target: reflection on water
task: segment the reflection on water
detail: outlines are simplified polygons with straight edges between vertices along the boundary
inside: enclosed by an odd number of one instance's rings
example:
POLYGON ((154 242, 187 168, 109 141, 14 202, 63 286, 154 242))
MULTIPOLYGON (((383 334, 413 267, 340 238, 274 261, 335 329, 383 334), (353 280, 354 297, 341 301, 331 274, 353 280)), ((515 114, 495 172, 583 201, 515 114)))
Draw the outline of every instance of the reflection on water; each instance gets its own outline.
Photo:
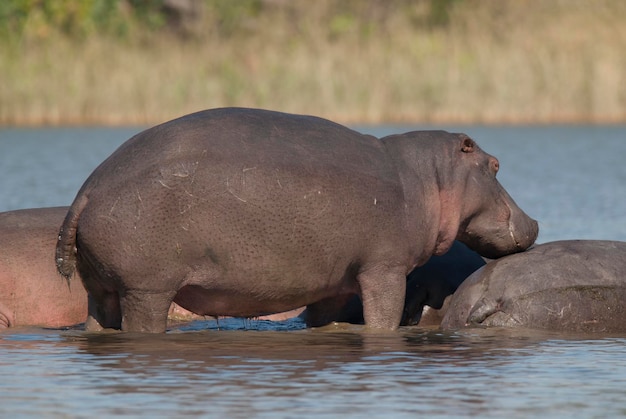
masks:
POLYGON ((12 378, 0 384, 2 409, 19 415, 97 416, 101 415, 146 416, 292 417, 333 416, 413 417, 417 415, 446 416, 479 415, 489 417, 542 415, 605 416, 626 413, 626 336, 585 337, 492 329, 452 333, 416 328, 404 328, 396 333, 371 333, 361 326, 339 325, 307 330, 287 321, 270 331, 262 322, 248 321, 248 329, 241 331, 241 319, 221 320, 219 332, 210 322, 201 322, 177 328, 164 335, 150 335, 115 333, 91 334, 80 331, 17 329, 0 333, 0 376, 12 378))

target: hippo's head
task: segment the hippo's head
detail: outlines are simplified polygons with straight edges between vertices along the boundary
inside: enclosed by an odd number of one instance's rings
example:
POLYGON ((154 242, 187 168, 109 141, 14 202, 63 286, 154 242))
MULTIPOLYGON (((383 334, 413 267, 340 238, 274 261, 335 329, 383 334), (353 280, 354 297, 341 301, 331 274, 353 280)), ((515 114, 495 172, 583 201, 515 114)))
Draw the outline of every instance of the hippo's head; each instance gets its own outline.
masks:
POLYGON ((533 244, 538 234, 538 224, 520 209, 496 179, 499 166, 498 160, 481 150, 475 142, 465 134, 455 134, 444 131, 414 131, 386 137, 382 139, 398 168, 403 184, 407 186, 404 191, 409 207, 413 205, 430 214, 428 220, 433 224, 421 224, 417 229, 417 235, 432 227, 433 253, 440 256, 449 250, 455 240, 459 240, 484 257, 495 258, 524 250, 533 244))
POLYGON ((490 258, 495 258, 525 250, 534 243, 538 234, 538 224, 520 209, 495 177, 500 167, 497 159, 481 150, 471 138, 464 134, 452 134, 458 137, 458 147, 455 158, 452 181, 450 185, 441 185, 442 200, 458 205, 459 225, 456 238, 483 256, 490 258))

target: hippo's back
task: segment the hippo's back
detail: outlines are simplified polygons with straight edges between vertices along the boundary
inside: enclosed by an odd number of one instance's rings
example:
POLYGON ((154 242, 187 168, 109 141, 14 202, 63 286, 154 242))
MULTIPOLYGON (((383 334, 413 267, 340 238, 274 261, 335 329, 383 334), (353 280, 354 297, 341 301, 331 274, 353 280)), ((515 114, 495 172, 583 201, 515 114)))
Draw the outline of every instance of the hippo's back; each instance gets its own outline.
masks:
POLYGON ((215 165, 225 163, 228 167, 249 168, 262 165, 280 170, 301 172, 305 170, 309 176, 321 171, 352 172, 370 174, 384 162, 384 147, 378 139, 363 135, 339 124, 313 116, 295 115, 265 110, 241 108, 221 108, 202 111, 179 118, 148 129, 138 134, 119 147, 96 171, 96 176, 121 177, 144 174, 151 170, 160 170, 165 177, 168 168, 175 170, 172 166, 200 163, 215 165))
POLYGON ((398 175, 381 142, 324 119, 251 109, 229 108, 198 112, 149 129, 133 137, 97 168, 81 190, 89 197, 78 224, 78 244, 101 259, 128 266, 146 263, 153 269, 170 269, 175 265, 188 267, 203 259, 211 260, 216 266, 258 267, 270 266, 277 271, 302 259, 300 275, 318 266, 331 271, 337 259, 354 257, 356 245, 362 246, 364 233, 373 240, 392 240, 393 232, 402 231, 403 195, 398 175))

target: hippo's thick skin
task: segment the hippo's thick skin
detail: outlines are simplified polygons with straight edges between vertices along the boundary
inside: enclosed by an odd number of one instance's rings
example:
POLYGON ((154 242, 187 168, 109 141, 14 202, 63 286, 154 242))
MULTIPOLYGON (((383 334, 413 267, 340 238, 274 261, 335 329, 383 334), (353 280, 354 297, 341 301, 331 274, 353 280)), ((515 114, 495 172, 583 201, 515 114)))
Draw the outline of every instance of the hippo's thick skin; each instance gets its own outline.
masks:
POLYGON ((538 245, 522 253, 507 256, 487 264, 464 281, 452 297, 441 327, 447 329, 477 326, 539 329, 563 332, 626 332, 626 242, 593 240, 565 240, 538 245))
POLYGON ((286 311, 305 305, 315 310, 315 304, 358 293, 362 299, 365 324, 373 328, 394 329, 400 324, 404 304, 406 275, 433 255, 446 253, 456 238, 489 258, 523 250, 533 243, 537 235, 537 223, 520 210, 496 179, 498 160, 482 151, 467 135, 435 131, 414 132, 377 139, 320 118, 253 109, 225 108, 194 113, 147 130, 128 140, 93 172, 83 185, 66 216, 57 246, 57 266, 63 275, 70 278, 77 264, 90 297, 88 330, 111 327, 129 331, 163 332, 171 300, 198 314, 249 317, 286 311))

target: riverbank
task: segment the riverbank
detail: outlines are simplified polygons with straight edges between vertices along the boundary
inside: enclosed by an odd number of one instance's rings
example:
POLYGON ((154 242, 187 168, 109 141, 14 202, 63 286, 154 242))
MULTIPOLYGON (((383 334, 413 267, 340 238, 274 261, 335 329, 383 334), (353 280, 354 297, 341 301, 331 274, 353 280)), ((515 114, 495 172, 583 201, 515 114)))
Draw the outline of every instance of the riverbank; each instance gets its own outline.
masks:
POLYGON ((537 2, 460 0, 451 3, 442 17, 434 19, 433 3, 423 1, 371 2, 364 8, 360 2, 315 1, 258 1, 229 21, 218 14, 205 12, 195 18, 192 30, 182 36, 166 28, 142 31, 125 40, 92 32, 80 40, 64 35, 52 27, 24 32, 21 38, 0 48, 0 125, 155 124, 195 110, 224 106, 247 106, 318 115, 346 123, 416 122, 435 123, 485 123, 626 122, 626 6, 620 0, 554 0, 537 2))

